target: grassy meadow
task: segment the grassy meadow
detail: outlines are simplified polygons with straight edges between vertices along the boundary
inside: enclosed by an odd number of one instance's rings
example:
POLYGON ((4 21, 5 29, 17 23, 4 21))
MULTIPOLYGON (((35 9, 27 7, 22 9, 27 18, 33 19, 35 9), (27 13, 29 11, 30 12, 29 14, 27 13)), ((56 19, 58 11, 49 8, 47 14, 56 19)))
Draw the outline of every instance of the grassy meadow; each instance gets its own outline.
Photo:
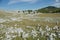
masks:
POLYGON ((60 39, 60 34, 58 35, 58 34, 56 34, 55 32, 60 33, 60 29, 58 29, 58 26, 60 28, 60 14, 59 13, 35 13, 35 14, 33 14, 31 13, 31 14, 25 14, 25 13, 10 13, 10 12, 3 12, 3 11, 0 11, 0 40, 54 40, 55 39, 55 40, 59 40, 60 39), (52 35, 54 35, 52 36, 52 35), (54 36, 54 38, 53 37, 54 36), (56 28, 55 27, 56 27, 56 28), (55 28, 55 29, 54 28, 55 28), (50 30, 49 30, 50 29, 50 30), (57 31, 58 31, 58 32, 57 31), (48 36, 49 35, 49 36, 48 36), (48 36, 48 37, 47 36, 48 36), (51 36, 51 37, 50 36, 51 36), (52 38, 52 39, 51 39, 52 38))

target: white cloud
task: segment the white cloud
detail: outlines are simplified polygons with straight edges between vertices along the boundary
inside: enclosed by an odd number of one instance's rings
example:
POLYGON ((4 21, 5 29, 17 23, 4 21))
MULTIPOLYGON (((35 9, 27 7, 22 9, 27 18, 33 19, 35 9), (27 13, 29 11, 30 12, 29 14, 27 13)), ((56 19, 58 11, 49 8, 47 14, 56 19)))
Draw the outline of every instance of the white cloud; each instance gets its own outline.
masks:
POLYGON ((54 6, 59 7, 60 7, 60 3, 55 3, 54 6))
POLYGON ((59 2, 59 0, 56 0, 56 2, 59 2))
POLYGON ((9 0, 8 4, 11 5, 9 4, 14 4, 20 2, 25 2, 34 3, 38 1, 39 0, 9 0))
POLYGON ((55 0, 55 3, 51 5, 53 6, 60 7, 60 0, 55 0))

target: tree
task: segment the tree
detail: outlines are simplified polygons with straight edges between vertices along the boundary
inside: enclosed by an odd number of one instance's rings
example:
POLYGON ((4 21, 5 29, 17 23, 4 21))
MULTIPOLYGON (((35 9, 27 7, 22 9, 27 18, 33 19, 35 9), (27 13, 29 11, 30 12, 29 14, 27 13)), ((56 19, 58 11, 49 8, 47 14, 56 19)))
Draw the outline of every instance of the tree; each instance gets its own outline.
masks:
POLYGON ((23 13, 25 12, 24 10, 23 13))
POLYGON ((33 11, 31 10, 27 10, 29 14, 33 11))

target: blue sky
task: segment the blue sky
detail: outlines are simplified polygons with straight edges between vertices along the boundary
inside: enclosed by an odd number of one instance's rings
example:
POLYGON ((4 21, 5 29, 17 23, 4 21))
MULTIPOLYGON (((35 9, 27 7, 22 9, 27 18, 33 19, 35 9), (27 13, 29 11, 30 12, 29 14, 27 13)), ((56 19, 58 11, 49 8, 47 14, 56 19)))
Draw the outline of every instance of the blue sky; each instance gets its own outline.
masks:
POLYGON ((0 0, 0 9, 9 10, 22 10, 33 9, 31 10, 42 8, 44 7, 53 5, 54 6, 60 7, 60 0, 0 0))

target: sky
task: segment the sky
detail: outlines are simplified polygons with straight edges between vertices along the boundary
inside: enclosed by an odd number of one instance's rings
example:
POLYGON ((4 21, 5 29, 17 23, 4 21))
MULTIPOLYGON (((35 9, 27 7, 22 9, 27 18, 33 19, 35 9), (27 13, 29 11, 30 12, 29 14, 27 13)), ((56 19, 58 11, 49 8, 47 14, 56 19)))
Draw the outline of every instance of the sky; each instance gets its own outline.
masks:
POLYGON ((60 0, 0 0, 0 9, 9 10, 30 10, 28 9, 33 10, 38 9, 49 6, 53 6, 60 7, 60 0))

